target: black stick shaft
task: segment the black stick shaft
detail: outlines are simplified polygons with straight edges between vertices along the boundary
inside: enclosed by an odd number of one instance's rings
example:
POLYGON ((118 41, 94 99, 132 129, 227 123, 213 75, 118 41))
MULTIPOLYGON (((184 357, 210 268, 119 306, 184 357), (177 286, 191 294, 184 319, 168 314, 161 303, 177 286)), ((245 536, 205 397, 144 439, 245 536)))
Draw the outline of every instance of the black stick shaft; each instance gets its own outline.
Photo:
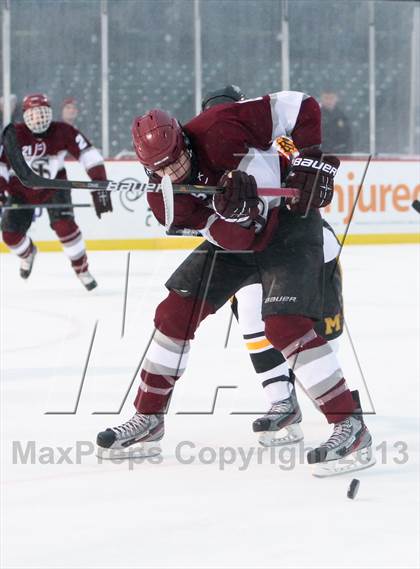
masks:
POLYGON ((6 210, 39 209, 37 208, 46 209, 62 209, 85 208, 89 208, 94 207, 90 204, 14 204, 10 205, 0 206, 0 211, 6 210))
MULTIPOLYGON (((119 191, 142 192, 161 192, 161 185, 149 182, 124 181, 120 182, 105 180, 76 181, 68 180, 47 179, 36 174, 27 164, 18 141, 15 126, 11 123, 3 130, 3 143, 7 157, 16 175, 24 186, 34 189, 50 189, 61 190, 84 189, 95 191, 119 191)), ((223 187, 183 184, 173 184, 173 194, 192 194, 213 195, 224 191, 223 187)), ((299 190, 292 188, 258 188, 259 196, 299 197, 299 190)))

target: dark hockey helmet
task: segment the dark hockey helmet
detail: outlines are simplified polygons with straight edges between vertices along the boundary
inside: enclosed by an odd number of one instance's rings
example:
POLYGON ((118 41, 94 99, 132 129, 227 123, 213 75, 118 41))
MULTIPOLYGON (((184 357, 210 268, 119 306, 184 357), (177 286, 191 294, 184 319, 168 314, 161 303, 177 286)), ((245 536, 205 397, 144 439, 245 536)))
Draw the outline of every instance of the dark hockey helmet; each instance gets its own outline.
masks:
POLYGON ((47 96, 38 92, 37 94, 28 94, 23 100, 22 108, 23 112, 23 118, 26 125, 34 134, 44 133, 50 126, 52 119, 52 111, 50 102, 47 96))
POLYGON ((217 90, 209 92, 206 94, 202 101, 202 111, 206 110, 216 105, 224 103, 230 103, 240 101, 246 99, 245 95, 239 87, 235 85, 228 85, 222 89, 217 90))
POLYGON ((133 147, 140 162, 145 166, 147 170, 154 171, 164 168, 177 160, 186 146, 182 128, 177 120, 164 111, 157 109, 152 109, 147 114, 135 118, 132 127, 132 131, 133 147))

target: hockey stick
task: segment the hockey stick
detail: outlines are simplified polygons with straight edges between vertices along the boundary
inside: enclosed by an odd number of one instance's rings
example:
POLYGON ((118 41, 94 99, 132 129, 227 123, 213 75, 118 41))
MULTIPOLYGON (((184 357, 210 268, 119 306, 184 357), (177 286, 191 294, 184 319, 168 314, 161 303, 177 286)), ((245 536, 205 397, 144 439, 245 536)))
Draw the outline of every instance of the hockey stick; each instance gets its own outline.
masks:
POLYGON ((420 214, 420 200, 417 199, 413 201, 411 205, 415 211, 420 214))
POLYGON ((170 228, 166 230, 166 235, 171 236, 179 236, 198 237, 202 237, 202 233, 198 230, 192 229, 174 228, 170 228))
MULTIPOLYGON (((162 191, 162 184, 127 181, 117 182, 106 180, 76 181, 44 178, 36 174, 26 163, 17 139, 15 126, 11 123, 3 130, 3 145, 11 166, 19 179, 24 186, 34 189, 54 189, 61 190, 84 189, 95 191, 132 191, 157 193, 162 191)), ((173 184, 173 194, 194 194, 213 195, 224 191, 223 187, 182 184, 173 184)), ((264 197, 278 197, 299 198, 300 194, 296 188, 258 188, 258 195, 264 197)))
POLYGON ((26 209, 24 210, 36 209, 40 208, 43 209, 70 209, 82 207, 89 208, 94 207, 90 204, 13 204, 11 205, 0 206, 0 211, 9 210, 19 210, 26 209))
POLYGON ((175 209, 174 200, 174 191, 172 182, 169 175, 165 175, 162 179, 161 186, 162 196, 164 204, 165 222, 165 227, 166 231, 170 231, 172 225, 174 220, 175 209))

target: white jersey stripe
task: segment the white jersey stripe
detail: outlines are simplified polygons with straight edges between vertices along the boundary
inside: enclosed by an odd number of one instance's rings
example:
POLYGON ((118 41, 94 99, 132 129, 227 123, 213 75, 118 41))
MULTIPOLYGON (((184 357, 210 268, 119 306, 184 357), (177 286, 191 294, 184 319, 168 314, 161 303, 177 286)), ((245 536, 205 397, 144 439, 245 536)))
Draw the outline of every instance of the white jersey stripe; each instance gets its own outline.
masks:
POLYGON ((326 263, 331 261, 336 258, 339 252, 340 246, 334 234, 331 230, 324 226, 323 231, 323 240, 324 262, 326 263))
POLYGON ((272 120, 273 125, 272 136, 272 140, 279 136, 290 135, 293 130, 294 129, 301 104, 306 95, 302 92, 290 91, 283 91, 271 94, 270 93, 272 120))
POLYGON ((8 181, 9 183, 9 172, 7 166, 3 163, 0 162, 0 177, 3 177, 7 183, 8 181))
POLYGON ((104 164, 103 159, 99 151, 95 147, 91 147, 81 152, 79 160, 86 170, 87 172, 90 168, 104 164))

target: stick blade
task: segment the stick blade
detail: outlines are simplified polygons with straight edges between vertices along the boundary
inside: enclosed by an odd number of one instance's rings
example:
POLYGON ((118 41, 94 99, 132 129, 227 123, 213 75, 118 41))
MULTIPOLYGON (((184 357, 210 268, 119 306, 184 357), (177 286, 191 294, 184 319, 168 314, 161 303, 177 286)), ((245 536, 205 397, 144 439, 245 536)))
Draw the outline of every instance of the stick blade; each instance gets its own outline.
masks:
POLYGON ((29 166, 27 164, 22 154, 22 151, 18 143, 15 125, 11 122, 3 131, 2 139, 6 155, 12 168, 22 184, 28 187, 33 187, 31 178, 33 173, 29 166))
POLYGON ((413 201, 411 205, 415 211, 420 214, 420 200, 417 199, 413 201))
POLYGON ((27 163, 23 155, 22 150, 17 138, 16 126, 11 122, 3 131, 2 138, 2 142, 11 167, 22 184, 26 187, 34 189, 60 189, 69 191, 74 188, 84 188, 92 190, 97 190, 108 189, 109 181, 85 181, 75 182, 68 180, 43 178, 33 171, 27 163))
POLYGON ((171 179, 168 175, 164 175, 162 179, 161 184, 162 195, 164 204, 165 214, 165 230, 170 231, 172 224, 174 220, 174 191, 171 179))

